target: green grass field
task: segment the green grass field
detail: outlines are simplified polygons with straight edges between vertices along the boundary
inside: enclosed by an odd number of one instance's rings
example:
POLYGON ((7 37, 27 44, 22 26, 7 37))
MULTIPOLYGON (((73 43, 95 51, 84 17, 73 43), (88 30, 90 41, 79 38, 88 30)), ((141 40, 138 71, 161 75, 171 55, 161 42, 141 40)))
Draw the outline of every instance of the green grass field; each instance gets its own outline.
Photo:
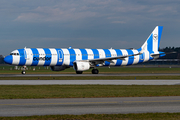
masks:
MULTIPOLYGON (((144 66, 140 67, 129 67, 125 66, 127 67, 110 67, 112 68, 104 67, 98 67, 99 72, 102 73, 180 73, 180 68, 169 68, 169 66, 163 67, 148 67, 144 66)), ((49 67, 47 70, 47 67, 34 67, 36 68, 34 72, 33 69, 33 67, 28 67, 27 74, 73 74, 71 73, 75 74, 75 72, 73 68, 69 68, 63 71, 55 72, 56 71, 51 71, 49 67)), ((23 70, 14 70, 14 66, 0 66, 0 74, 21 74, 21 71, 23 70)), ((87 71, 85 71, 82 73, 91 74, 91 69, 87 71)))
POLYGON ((161 96, 180 96, 180 85, 172 85, 156 86, 150 85, 146 86, 142 85, 12 85, 1 85, 0 88, 0 99, 27 99, 48 98, 86 98, 107 97, 142 97, 161 96))

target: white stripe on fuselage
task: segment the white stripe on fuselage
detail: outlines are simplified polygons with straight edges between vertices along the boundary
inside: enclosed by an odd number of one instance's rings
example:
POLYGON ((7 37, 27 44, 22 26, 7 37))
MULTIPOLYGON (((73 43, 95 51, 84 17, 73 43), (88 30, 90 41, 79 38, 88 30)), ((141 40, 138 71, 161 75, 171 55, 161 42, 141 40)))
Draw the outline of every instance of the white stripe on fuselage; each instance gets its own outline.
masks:
MULTIPOLYGON (((109 49, 110 53, 111 53, 111 57, 116 57, 117 55, 115 50, 113 49, 109 49)), ((111 62, 110 65, 116 65, 117 61, 118 60, 112 60, 112 64, 111 62)))
MULTIPOLYGON (((16 55, 12 55, 13 59, 12 64, 14 65, 18 65, 20 61, 20 55, 16 55)), ((12 52, 14 53, 18 53, 19 54, 19 52, 20 51, 16 50, 12 52)))
POLYGON ((105 53, 103 49, 97 49, 99 53, 99 58, 105 58, 105 56, 106 58, 105 53))
POLYGON ((57 63, 57 55, 58 57, 56 49, 52 48, 49 49, 51 53, 51 61, 50 66, 55 66, 57 63))
POLYGON ((82 60, 82 55, 80 49, 74 49, 76 56, 76 60, 82 60))
MULTIPOLYGON (((137 64, 139 61, 139 55, 135 55, 137 56, 134 56, 134 59, 133 64, 137 64)), ((138 54, 139 53, 138 50, 133 50, 133 54, 138 54)))
POLYGON ((64 54, 64 58, 63 65, 70 65, 70 54, 68 50, 69 49, 62 49, 62 50, 64 54))
POLYGON ((33 54, 31 49, 30 48, 26 48, 25 50, 27 55, 24 57, 26 57, 25 60, 26 58, 26 63, 24 64, 29 65, 31 65, 33 61, 33 54))
POLYGON ((45 56, 45 51, 41 48, 37 48, 39 55, 39 56, 38 66, 41 66, 45 64, 45 58, 46 54, 45 56), (43 58, 44 60, 42 60, 43 58))
POLYGON ((94 59, 93 51, 90 49, 84 49, 86 50, 88 55, 88 59, 94 59))

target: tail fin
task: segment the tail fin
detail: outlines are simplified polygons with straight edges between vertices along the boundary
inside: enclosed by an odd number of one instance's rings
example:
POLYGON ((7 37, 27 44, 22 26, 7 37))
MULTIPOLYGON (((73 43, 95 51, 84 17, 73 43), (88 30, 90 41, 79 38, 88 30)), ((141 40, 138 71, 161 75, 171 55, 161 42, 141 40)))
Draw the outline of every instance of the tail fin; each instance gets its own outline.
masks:
POLYGON ((159 47, 160 43, 161 36, 162 32, 163 26, 156 26, 156 27, 150 35, 146 41, 141 47, 142 48, 137 49, 141 52, 145 51, 149 51, 150 53, 154 53, 158 52, 159 47))

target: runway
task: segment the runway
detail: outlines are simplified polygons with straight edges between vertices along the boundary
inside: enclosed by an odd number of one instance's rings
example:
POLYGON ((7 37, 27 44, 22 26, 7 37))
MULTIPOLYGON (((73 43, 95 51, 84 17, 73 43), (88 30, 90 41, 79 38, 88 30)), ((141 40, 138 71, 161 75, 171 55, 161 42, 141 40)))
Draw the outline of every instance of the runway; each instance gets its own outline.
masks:
POLYGON ((45 115, 66 114, 71 114, 75 115, 88 114, 115 114, 122 113, 120 114, 133 113, 144 113, 151 112, 149 113, 162 112, 167 112, 171 113, 180 112, 180 96, 176 96, 178 97, 135 97, 113 98, 76 98, 54 99, 20 99, 4 100, 0 100, 0 116, 24 116, 41 115, 45 115))
MULTIPOLYGON (((122 113, 120 114, 135 113, 147 113, 164 112, 168 112, 173 113, 180 112, 180 96, 175 97, 169 96, 171 97, 133 97, 111 98, 74 98, 52 99, 15 99, 9 100, 11 99, 0 100, 0 116, 23 116, 42 115, 71 114, 75 115, 88 114, 115 114, 122 113)), ((180 80, 0 80, 0 85, 98 85, 154 85, 180 85, 180 80)), ((60 76, 166 76, 177 76, 180 74, 97 74, 99 75, 85 74, 80 75, 74 74, 45 74, 47 75, 41 74, 22 75, 12 74, 13 75, 5 74, 6 75, 1 74, 0 77, 26 77, 50 76, 55 76, 53 77, 60 76)))
POLYGON ((107 73, 109 74, 28 74, 24 75, 20 74, 0 74, 0 77, 48 77, 52 76, 52 77, 67 76, 180 76, 180 74, 178 73, 111 73, 113 74, 107 73))
POLYGON ((180 80, 0 80, 0 85, 180 85, 180 80))

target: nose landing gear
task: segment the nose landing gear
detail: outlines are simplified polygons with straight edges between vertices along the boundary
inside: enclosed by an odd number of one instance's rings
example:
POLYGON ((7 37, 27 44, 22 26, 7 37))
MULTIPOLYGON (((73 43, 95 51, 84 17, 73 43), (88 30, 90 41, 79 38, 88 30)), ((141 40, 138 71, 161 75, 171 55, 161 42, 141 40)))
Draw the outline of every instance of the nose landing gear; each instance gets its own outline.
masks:
POLYGON ((24 76, 26 73, 25 69, 26 71, 26 66, 23 66, 23 71, 21 72, 24 76))
POLYGON ((24 76, 26 73, 26 71, 24 70, 21 72, 24 76))

